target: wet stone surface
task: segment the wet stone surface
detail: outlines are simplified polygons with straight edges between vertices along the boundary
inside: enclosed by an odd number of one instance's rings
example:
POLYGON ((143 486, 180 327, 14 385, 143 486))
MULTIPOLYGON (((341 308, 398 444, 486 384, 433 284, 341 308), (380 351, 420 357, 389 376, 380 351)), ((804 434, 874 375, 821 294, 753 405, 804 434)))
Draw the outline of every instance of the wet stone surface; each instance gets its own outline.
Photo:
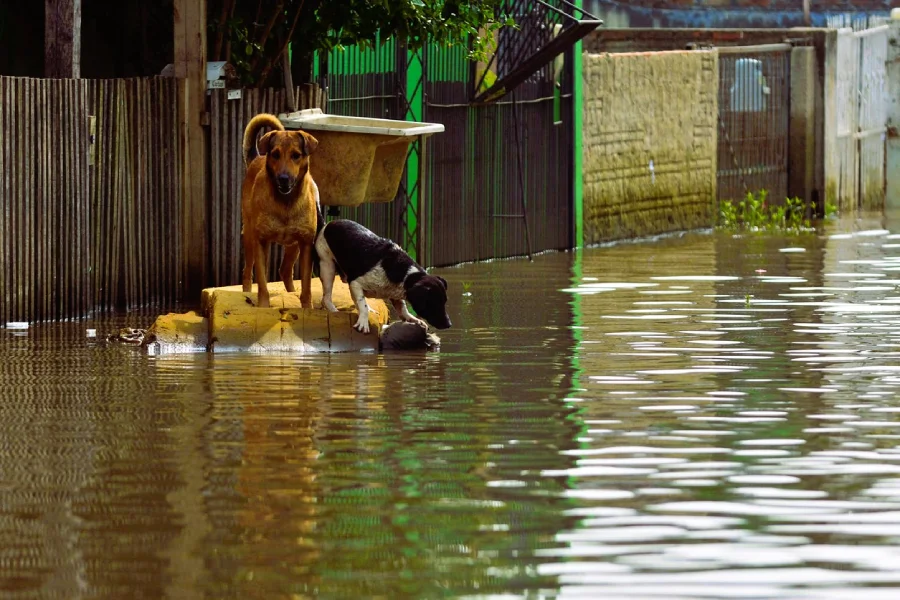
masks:
POLYGON ((129 345, 105 341, 124 327, 146 328, 154 316, 139 315, 0 331, 0 534, 0 594, 4 597, 464 597, 535 596, 607 598, 895 598, 900 581, 900 420, 900 221, 876 217, 833 222, 817 236, 694 234, 654 241, 439 270, 450 283, 452 329, 440 332, 441 351, 321 355, 149 355, 129 345))

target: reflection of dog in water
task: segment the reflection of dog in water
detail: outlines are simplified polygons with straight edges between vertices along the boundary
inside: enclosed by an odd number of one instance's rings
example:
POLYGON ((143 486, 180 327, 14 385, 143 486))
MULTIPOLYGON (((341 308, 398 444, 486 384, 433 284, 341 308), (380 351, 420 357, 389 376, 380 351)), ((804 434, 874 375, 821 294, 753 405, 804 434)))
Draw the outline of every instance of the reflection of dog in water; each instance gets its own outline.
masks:
POLYGON ((312 249, 319 226, 324 222, 321 212, 318 189, 309 172, 311 155, 318 143, 314 137, 302 131, 286 131, 278 118, 268 114, 260 114, 253 118, 244 130, 243 151, 247 171, 242 189, 242 230, 245 258, 242 281, 244 293, 250 292, 253 268, 255 264, 259 307, 269 307, 269 295, 267 285, 268 256, 271 243, 277 243, 286 247, 279 273, 287 292, 294 292, 293 270, 295 262, 300 258, 301 287, 300 300, 303 307, 311 307, 312 249), (256 142, 257 133, 264 127, 273 128, 256 142))
POLYGON ((348 220, 335 220, 325 225, 317 235, 315 246, 319 259, 319 268, 323 291, 323 307, 330 311, 337 311, 332 301, 333 280, 337 272, 349 285, 351 296, 359 311, 359 318, 354 328, 364 333, 369 332, 367 296, 390 300, 403 321, 427 327, 424 321, 409 314, 405 301, 408 300, 418 315, 437 329, 447 329, 452 325, 446 311, 447 283, 442 277, 430 275, 395 243, 374 233, 358 223, 348 220))

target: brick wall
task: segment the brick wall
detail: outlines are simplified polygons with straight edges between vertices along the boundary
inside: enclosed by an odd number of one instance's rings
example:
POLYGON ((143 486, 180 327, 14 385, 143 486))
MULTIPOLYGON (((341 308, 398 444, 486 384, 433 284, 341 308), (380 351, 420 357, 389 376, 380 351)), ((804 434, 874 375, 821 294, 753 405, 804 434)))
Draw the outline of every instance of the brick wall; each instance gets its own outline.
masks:
POLYGON ((718 63, 715 52, 678 52, 584 55, 583 64, 584 90, 584 122, 583 163, 585 244, 712 226, 715 220, 718 63))
MULTIPOLYGON (((656 27, 683 28, 687 27, 736 28, 794 27, 804 25, 801 0, 584 0, 584 8, 603 19, 609 28, 636 27, 656 27)), ((811 25, 818 27, 825 26, 827 14, 859 11, 886 14, 893 7, 900 5, 896 0, 811 0, 811 25)))
MULTIPOLYGON (((713 9, 736 8, 790 10, 796 9, 801 4, 800 0, 626 0, 613 1, 603 0, 602 4, 618 4, 660 9, 707 8, 713 9)), ((811 10, 821 11, 830 10, 836 11, 845 10, 888 10, 899 3, 894 0, 811 0, 811 10)))

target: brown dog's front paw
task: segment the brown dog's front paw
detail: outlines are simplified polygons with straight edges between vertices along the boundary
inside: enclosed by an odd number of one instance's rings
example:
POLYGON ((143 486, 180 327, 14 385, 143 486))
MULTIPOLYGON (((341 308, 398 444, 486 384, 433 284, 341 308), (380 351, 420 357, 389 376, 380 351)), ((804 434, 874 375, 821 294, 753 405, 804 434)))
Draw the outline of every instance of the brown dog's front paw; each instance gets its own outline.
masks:
POLYGON ((268 298, 262 299, 262 298, 258 300, 257 307, 262 308, 269 308, 270 306, 269 300, 268 298))

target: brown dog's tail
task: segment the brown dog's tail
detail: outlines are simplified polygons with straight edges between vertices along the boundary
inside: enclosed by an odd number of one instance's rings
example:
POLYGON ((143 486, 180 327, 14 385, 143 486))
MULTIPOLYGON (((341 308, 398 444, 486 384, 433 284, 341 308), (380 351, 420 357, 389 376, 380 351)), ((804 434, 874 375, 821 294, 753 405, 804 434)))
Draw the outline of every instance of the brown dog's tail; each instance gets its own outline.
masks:
POLYGON ((249 166, 250 162, 259 155, 256 142, 259 131, 264 128, 275 130, 283 131, 284 128, 280 121, 274 115, 263 113, 254 117, 248 124, 244 132, 243 145, 243 155, 245 166, 249 166))

